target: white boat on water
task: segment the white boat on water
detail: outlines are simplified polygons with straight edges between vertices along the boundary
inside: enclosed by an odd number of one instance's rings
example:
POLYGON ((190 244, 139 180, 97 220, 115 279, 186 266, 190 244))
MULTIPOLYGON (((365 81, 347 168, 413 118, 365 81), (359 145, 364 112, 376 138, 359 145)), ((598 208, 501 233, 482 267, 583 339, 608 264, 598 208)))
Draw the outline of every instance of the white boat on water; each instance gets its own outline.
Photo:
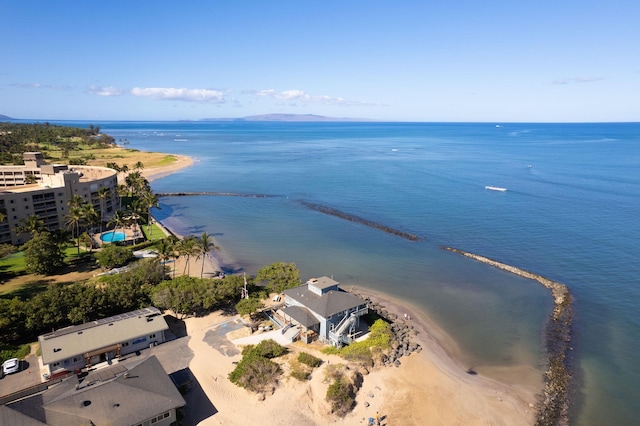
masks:
POLYGON ((498 191, 502 192, 507 191, 507 188, 498 187, 492 186, 485 186, 485 189, 489 190, 498 191))

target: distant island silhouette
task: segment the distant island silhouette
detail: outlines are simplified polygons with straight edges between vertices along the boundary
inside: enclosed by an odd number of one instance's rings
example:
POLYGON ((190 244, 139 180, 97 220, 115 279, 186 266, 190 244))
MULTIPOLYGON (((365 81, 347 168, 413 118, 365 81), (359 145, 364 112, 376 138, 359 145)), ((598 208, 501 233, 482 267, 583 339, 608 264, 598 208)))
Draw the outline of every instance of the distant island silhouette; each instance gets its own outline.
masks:
POLYGON ((294 114, 275 113, 271 114, 255 115, 236 118, 206 118, 198 120, 200 121, 250 121, 254 122, 259 121, 290 122, 365 122, 380 121, 371 119, 359 118, 333 117, 329 117, 311 114, 294 114))

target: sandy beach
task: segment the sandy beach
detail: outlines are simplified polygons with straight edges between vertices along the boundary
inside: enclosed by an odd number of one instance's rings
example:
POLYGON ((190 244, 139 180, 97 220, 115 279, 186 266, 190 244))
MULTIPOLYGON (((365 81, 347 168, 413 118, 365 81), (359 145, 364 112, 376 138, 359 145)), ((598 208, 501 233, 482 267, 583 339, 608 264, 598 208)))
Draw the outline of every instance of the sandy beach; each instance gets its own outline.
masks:
POLYGON ((177 159, 177 160, 169 165, 165 166, 145 169, 141 170, 141 174, 150 182, 154 181, 153 180, 161 178, 176 172, 184 168, 191 166, 195 162, 194 159, 188 156, 173 154, 177 159))
MULTIPOLYGON (((339 357, 323 355, 319 350, 319 345, 290 344, 291 358, 301 349, 324 360, 323 365, 314 371, 310 381, 301 382, 284 374, 279 385, 273 393, 262 398, 231 383, 227 377, 241 358, 241 348, 232 343, 244 327, 226 334, 224 324, 239 324, 240 318, 227 316, 220 312, 197 318, 187 318, 185 322, 193 358, 188 366, 215 410, 199 410, 191 406, 185 424, 216 425, 240 425, 255 424, 284 425, 326 425, 331 424, 366 425, 368 418, 380 414, 383 425, 527 425, 535 423, 536 394, 541 392, 543 386, 541 374, 528 367, 504 367, 483 375, 482 369, 469 374, 469 366, 460 365, 456 360, 456 343, 423 313, 411 306, 381 293, 359 287, 347 288, 382 305, 401 319, 406 312, 411 315, 410 323, 417 332, 415 339, 424 350, 401 358, 400 367, 381 367, 365 375, 353 410, 343 419, 331 414, 325 396, 328 384, 324 382, 324 369, 330 364, 343 362, 339 357), (211 333, 222 334, 223 340, 218 339, 212 344, 211 333)), ((204 262, 204 278, 224 268, 225 263, 221 251, 215 250, 207 257, 190 259, 190 275, 199 277, 204 262)), ((169 167, 145 170, 145 176, 150 180, 168 175, 192 164, 194 160, 184 157, 169 167)), ((185 268, 185 259, 179 259, 175 264, 176 274, 182 273, 185 268)))

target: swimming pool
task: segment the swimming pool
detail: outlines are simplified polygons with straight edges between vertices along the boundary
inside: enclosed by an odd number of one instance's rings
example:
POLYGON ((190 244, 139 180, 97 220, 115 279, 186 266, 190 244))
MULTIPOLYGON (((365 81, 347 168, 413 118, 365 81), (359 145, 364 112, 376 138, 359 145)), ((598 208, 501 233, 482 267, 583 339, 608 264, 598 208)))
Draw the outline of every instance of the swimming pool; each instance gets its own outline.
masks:
POLYGON ((123 232, 117 231, 119 232, 106 232, 100 235, 100 239, 104 242, 108 243, 120 241, 123 241, 126 237, 125 233, 123 232))

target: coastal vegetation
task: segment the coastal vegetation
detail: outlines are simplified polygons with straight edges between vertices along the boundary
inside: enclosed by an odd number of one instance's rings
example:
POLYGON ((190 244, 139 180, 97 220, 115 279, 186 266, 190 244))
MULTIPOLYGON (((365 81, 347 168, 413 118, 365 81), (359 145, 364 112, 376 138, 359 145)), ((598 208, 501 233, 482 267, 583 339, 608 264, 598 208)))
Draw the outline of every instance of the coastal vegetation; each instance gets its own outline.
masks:
POLYGON ((259 270, 256 276, 256 281, 259 282, 263 281, 266 282, 266 287, 269 291, 279 293, 287 289, 300 285, 300 274, 298 269, 294 263, 276 262, 272 264, 264 267, 259 270))
POLYGON ((300 352, 296 358, 291 360, 290 365, 290 375, 300 381, 310 380, 313 369, 318 367, 322 364, 322 360, 306 352, 300 352))
POLYGON ((369 334, 367 338, 363 340, 354 342, 341 348, 337 348, 332 346, 324 348, 322 353, 329 354, 334 354, 338 355, 346 360, 366 366, 371 366, 382 361, 384 354, 391 348, 392 334, 391 325, 382 319, 378 319, 371 325, 369 334))
POLYGON ((91 124, 85 129, 75 127, 55 125, 48 123, 22 123, 0 122, 0 164, 23 164, 23 152, 33 151, 42 152, 45 160, 51 163, 64 163, 72 165, 85 165, 106 167, 110 164, 119 164, 129 170, 134 170, 136 164, 144 162, 145 167, 150 168, 166 166, 177 161, 177 157, 171 154, 144 152, 134 149, 127 148, 128 141, 124 140, 116 141, 113 137, 100 132, 100 127, 91 124))
POLYGON ((271 359, 279 357, 287 353, 287 349, 271 339, 260 342, 258 345, 249 345, 244 348, 242 352, 243 357, 236 367, 229 375, 229 380, 233 383, 254 392, 272 392, 277 384, 278 380, 282 373, 282 367, 271 359))
POLYGON ((342 417, 346 415, 354 406, 356 393, 362 382, 362 376, 358 371, 352 370, 347 366, 343 364, 338 364, 334 365, 328 365, 325 370, 325 374, 326 380, 330 382, 327 390, 325 400, 330 403, 332 413, 342 417))

